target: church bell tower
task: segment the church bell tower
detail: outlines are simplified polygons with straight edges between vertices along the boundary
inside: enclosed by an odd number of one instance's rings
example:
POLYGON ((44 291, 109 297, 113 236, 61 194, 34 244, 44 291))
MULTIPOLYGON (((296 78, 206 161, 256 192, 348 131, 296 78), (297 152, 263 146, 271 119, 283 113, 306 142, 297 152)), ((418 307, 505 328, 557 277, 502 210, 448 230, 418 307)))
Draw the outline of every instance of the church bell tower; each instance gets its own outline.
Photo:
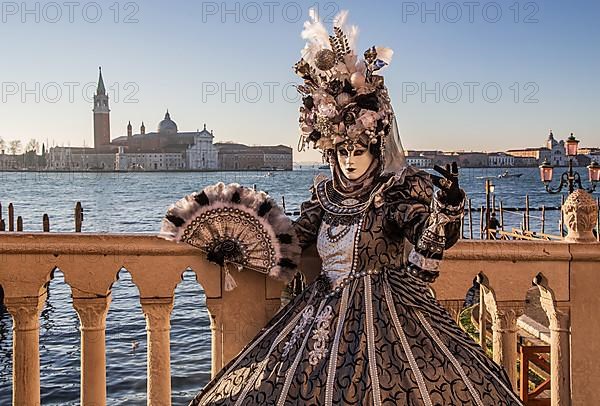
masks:
POLYGON ((101 150, 110 144, 110 117, 109 100, 102 77, 101 66, 99 69, 99 76, 97 90, 94 96, 94 107, 93 111, 94 115, 94 149, 101 150))

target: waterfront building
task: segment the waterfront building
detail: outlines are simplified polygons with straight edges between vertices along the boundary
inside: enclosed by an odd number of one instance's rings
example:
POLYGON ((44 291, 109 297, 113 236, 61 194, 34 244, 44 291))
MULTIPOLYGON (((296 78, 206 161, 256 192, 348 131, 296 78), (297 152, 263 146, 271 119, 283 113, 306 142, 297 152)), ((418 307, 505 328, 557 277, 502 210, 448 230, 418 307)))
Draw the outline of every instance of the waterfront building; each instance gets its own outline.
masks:
POLYGON ((465 168, 482 167, 487 167, 489 161, 487 153, 481 152, 455 152, 448 155, 452 157, 451 161, 456 161, 459 167, 465 168))
POLYGON ((444 152, 436 150, 406 150, 405 155, 407 158, 407 163, 414 166, 421 167, 427 167, 431 168, 435 165, 443 166, 452 162, 452 157, 448 154, 444 152))
POLYGON ((425 155, 425 152, 409 151, 405 152, 406 157, 406 161, 408 165, 420 168, 432 168, 433 164, 432 158, 425 155))
MULTIPOLYGON (((543 147, 534 148, 512 149, 507 151, 508 154, 517 157, 526 157, 535 158, 537 165, 541 164, 546 159, 552 166, 564 166, 568 165, 569 158, 566 154, 564 142, 563 140, 557 141, 554 137, 552 130, 551 129, 543 147)), ((584 164, 588 159, 579 159, 582 157, 574 157, 574 165, 577 166, 584 164)))
POLYGON ((514 156, 508 154, 503 152, 497 152, 488 154, 488 167, 510 167, 514 166, 515 162, 514 160, 514 156))
POLYGON ((513 149, 508 150, 507 153, 515 157, 524 158, 529 158, 534 159, 537 165, 545 160, 543 159, 550 159, 551 152, 548 148, 544 147, 537 148, 533 148, 513 149))
POLYGON ((513 156, 514 160, 514 166, 517 167, 537 167, 539 164, 537 159, 533 157, 529 157, 513 156))
POLYGON ((549 132, 548 138, 546 142, 546 147, 550 152, 550 163, 555 166, 566 166, 568 163, 568 158, 566 155, 565 149, 564 140, 556 141, 554 138, 552 131, 549 132))
POLYGON ((120 170, 182 170, 186 169, 185 154, 177 150, 169 152, 168 149, 158 153, 150 151, 132 152, 131 153, 125 152, 125 147, 119 147, 115 160, 115 169, 120 170))
MULTIPOLYGON (((590 162, 593 161, 600 163, 600 148, 591 147, 593 148, 586 147, 588 148, 580 148, 578 149, 579 155, 578 157, 580 161, 581 161, 581 156, 584 156, 589 159, 590 162)), ((580 162, 581 165, 585 165, 585 162, 580 162)))
POLYGON ((0 169, 3 170, 20 169, 22 166, 22 155, 18 155, 6 154, 3 149, 0 154, 0 169))
POLYGON ((226 142, 214 144, 218 151, 218 167, 222 170, 293 170, 292 155, 292 148, 283 145, 271 146, 251 146, 235 143, 226 142))
POLYGON ((69 147, 59 146, 49 148, 46 163, 46 169, 53 170, 113 170, 115 167, 115 153, 116 147, 112 146, 110 142, 110 116, 109 99, 103 79, 101 68, 99 68, 99 74, 96 92, 93 98, 93 147, 69 147))
POLYGON ((115 153, 108 151, 104 152, 100 152, 94 148, 88 147, 69 147, 59 146, 57 147, 51 147, 48 151, 46 159, 46 169, 53 170, 114 170, 115 153))
POLYGON ((110 120, 109 97, 106 93, 106 89, 104 83, 102 75, 101 66, 99 69, 99 75, 96 93, 93 98, 94 103, 93 114, 93 121, 94 141, 93 148, 98 151, 109 151, 112 149, 110 145, 110 120))
POLYGON ((218 170, 217 150, 213 142, 214 136, 212 131, 208 131, 205 124, 202 131, 198 130, 193 132, 179 132, 177 124, 172 120, 170 114, 167 109, 164 119, 159 122, 156 132, 146 133, 144 123, 142 123, 139 134, 132 134, 132 128, 130 122, 127 127, 127 136, 122 136, 112 140, 111 144, 118 147, 115 159, 115 167, 119 170, 137 169, 152 170, 218 170))

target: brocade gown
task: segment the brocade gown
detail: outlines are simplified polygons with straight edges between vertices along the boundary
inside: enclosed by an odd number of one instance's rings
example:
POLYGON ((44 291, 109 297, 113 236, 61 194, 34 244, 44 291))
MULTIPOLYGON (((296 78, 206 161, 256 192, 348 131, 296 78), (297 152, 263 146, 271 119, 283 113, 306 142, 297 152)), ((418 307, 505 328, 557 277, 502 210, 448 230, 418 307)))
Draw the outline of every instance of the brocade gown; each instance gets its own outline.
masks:
MULTIPOLYGON (((278 312, 250 343, 214 377, 189 405, 470 405, 523 405, 514 393, 504 370, 487 357, 481 348, 462 330, 431 294, 427 283, 407 272, 404 254, 405 239, 416 245, 432 221, 434 195, 430 179, 426 173, 409 167, 385 184, 378 184, 367 198, 343 203, 345 197, 335 191, 330 180, 315 181, 312 198, 301 205, 301 215, 293 225, 303 248, 315 243, 323 264, 320 276, 278 312)), ((446 249, 458 240, 460 221, 456 217, 442 225, 446 249)))

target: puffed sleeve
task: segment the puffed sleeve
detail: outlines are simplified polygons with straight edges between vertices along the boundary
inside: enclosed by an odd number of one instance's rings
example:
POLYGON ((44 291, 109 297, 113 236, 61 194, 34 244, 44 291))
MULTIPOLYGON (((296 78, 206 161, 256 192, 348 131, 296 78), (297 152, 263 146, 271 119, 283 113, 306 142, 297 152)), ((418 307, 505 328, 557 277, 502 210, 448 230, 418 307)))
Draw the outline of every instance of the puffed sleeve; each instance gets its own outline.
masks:
POLYGON ((464 202, 456 207, 449 206, 440 202, 438 194, 433 192, 433 187, 430 177, 426 172, 408 168, 403 179, 391 185, 384 195, 384 203, 387 228, 392 235, 404 237, 415 246, 409 254, 409 268, 411 264, 420 274, 418 276, 431 282, 435 278, 444 249, 448 249, 457 242, 460 232, 460 225, 464 202))
POLYGON ((303 202, 300 209, 300 215, 296 220, 291 223, 296 233, 301 247, 304 249, 312 244, 316 242, 324 211, 317 198, 314 185, 311 189, 312 194, 310 200, 303 202))

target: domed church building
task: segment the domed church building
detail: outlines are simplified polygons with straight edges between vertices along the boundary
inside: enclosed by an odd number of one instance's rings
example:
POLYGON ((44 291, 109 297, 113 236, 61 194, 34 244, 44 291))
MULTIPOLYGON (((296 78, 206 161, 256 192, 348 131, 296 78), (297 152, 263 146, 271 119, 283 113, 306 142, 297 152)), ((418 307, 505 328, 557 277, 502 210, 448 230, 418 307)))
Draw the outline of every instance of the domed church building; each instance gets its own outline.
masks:
POLYGON ((216 170, 218 165, 217 150, 213 143, 214 136, 212 131, 207 131, 205 123, 202 131, 198 130, 193 132, 179 132, 177 124, 172 119, 168 109, 163 120, 158 123, 157 131, 146 133, 144 122, 141 123, 139 134, 133 134, 130 122, 127 127, 127 135, 112 140, 111 145, 119 146, 115 164, 117 170, 129 170, 133 169, 146 170, 216 170))

